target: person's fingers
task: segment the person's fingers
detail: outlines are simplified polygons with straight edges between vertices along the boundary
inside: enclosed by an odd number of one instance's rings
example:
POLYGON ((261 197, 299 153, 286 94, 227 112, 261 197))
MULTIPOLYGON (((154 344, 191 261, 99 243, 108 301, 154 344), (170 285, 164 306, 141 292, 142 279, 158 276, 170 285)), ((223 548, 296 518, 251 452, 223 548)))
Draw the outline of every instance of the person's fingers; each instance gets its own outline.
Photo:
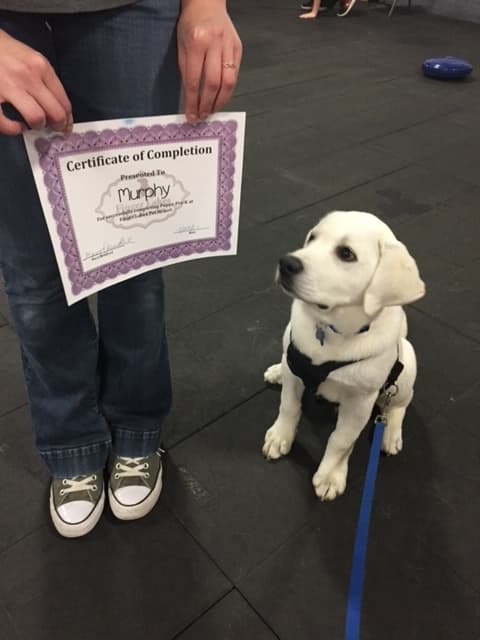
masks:
POLYGON ((71 104, 61 83, 48 59, 42 54, 5 33, 0 28, 0 103, 4 103, 2 126, 9 131, 18 131, 18 126, 10 124, 20 117, 25 121, 20 125, 23 130, 25 125, 38 130, 49 123, 54 129, 67 131, 72 125, 71 104), (17 113, 11 116, 9 112, 10 107, 17 113))
POLYGON ((44 128, 46 124, 46 115, 44 110, 33 97, 24 91, 11 91, 5 97, 8 101, 18 112, 29 128, 38 130, 44 128))
POLYGON ((221 86, 216 98, 214 106, 214 111, 218 111, 222 110, 231 98, 237 83, 241 58, 241 48, 239 49, 229 47, 224 50, 222 66, 222 75, 221 86))
POLYGON ((49 64, 43 77, 45 85, 53 95, 56 100, 61 106, 65 112, 67 124, 71 126, 73 124, 72 109, 71 103, 67 95, 63 86, 53 68, 49 64))
POLYGON ((57 131, 64 131, 67 127, 70 115, 59 102, 54 95, 45 85, 41 85, 29 94, 38 103, 45 113, 47 124, 53 129, 57 131))
POLYGON ((184 94, 184 104, 187 120, 191 123, 206 119, 210 114, 224 106, 232 95, 237 79, 242 53, 241 41, 227 13, 207 15, 198 12, 198 6, 182 11, 178 28, 178 59, 182 78, 184 94))
POLYGON ((185 78, 185 66, 186 68, 185 56, 182 49, 179 46, 178 55, 178 64, 182 81, 183 94, 184 110, 186 113, 185 101, 186 103, 186 94, 184 76, 185 78))
POLYGON ((189 49, 183 50, 179 58, 184 90, 185 110, 187 120, 192 124, 198 121, 199 117, 199 105, 202 74, 205 57, 206 49, 198 43, 193 45, 189 49))
POLYGON ((6 117, 3 112, 0 105, 0 132, 1 134, 13 136, 21 134, 26 128, 22 123, 12 120, 6 117))
POLYGON ((205 120, 214 110, 214 106, 218 95, 221 90, 223 80, 222 57, 222 48, 220 42, 213 44, 208 51, 204 61, 199 103, 199 116, 201 120, 205 120))

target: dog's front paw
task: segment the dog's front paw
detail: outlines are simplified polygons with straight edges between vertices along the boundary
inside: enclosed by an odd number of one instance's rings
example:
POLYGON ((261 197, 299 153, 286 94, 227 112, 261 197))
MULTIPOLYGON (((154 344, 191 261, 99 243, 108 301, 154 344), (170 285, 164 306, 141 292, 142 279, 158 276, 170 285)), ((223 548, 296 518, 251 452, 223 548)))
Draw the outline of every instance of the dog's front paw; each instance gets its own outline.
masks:
POLYGON ((326 474, 319 469, 312 478, 312 481, 316 495, 323 501, 330 501, 343 494, 346 488, 347 472, 347 464, 338 467, 326 474))
POLYGON ((387 427, 384 432, 382 444, 382 450, 388 455, 397 455, 403 449, 402 430, 400 429, 390 429, 387 427))
POLYGON ((265 457, 270 460, 277 459, 288 454, 291 448, 294 438, 288 433, 281 428, 273 425, 267 432, 266 431, 264 444, 262 452, 265 457))
POLYGON ((270 366, 264 373, 264 381, 270 384, 281 385, 282 381, 281 370, 282 367, 280 363, 270 366))

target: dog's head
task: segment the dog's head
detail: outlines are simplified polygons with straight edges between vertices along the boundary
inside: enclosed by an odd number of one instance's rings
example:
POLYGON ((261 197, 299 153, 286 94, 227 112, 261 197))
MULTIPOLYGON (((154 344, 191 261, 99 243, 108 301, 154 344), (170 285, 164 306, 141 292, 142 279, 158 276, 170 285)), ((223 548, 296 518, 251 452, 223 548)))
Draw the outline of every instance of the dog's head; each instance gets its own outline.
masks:
POLYGON ((307 235, 304 247, 286 255, 280 259, 277 272, 277 280, 289 295, 302 300, 318 310, 326 312, 345 306, 361 306, 368 316, 375 316, 383 307, 410 303, 425 295, 425 286, 419 275, 416 264, 404 245, 397 240, 388 226, 371 213, 352 211, 334 211, 323 218, 307 235))

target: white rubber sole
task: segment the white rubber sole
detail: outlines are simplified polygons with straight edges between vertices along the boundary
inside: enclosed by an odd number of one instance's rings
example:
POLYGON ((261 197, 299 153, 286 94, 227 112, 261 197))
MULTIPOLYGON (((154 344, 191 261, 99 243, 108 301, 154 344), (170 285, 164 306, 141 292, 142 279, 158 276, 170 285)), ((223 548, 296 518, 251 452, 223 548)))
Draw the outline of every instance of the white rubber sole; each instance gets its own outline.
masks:
POLYGON ((104 490, 96 506, 88 518, 77 524, 69 524, 62 520, 55 509, 53 501, 52 493, 51 491, 49 501, 51 518, 55 528, 60 535, 67 538, 73 538, 85 536, 96 526, 102 514, 105 503, 105 492, 104 490))
POLYGON ((356 3, 356 0, 351 0, 351 1, 348 8, 343 12, 338 12, 337 15, 339 17, 344 17, 348 15, 352 10, 354 7, 356 3))
POLYGON ((112 513, 120 520, 135 520, 143 517, 150 513, 158 501, 162 490, 163 484, 162 479, 163 467, 159 473, 156 483, 151 493, 141 502, 135 505, 130 506, 119 503, 114 496, 109 484, 108 491, 109 502, 112 513))

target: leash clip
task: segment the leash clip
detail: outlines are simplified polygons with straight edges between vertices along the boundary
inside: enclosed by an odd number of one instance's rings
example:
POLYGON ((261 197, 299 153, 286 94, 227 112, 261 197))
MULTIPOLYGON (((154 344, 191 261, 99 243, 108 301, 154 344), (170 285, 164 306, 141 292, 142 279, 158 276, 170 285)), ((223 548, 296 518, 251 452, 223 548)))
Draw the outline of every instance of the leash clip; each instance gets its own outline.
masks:
POLYGON ((374 422, 377 424, 382 423, 386 427, 388 423, 388 420, 386 415, 386 411, 393 397, 397 395, 399 390, 398 385, 395 383, 390 385, 386 386, 382 389, 382 394, 384 397, 383 406, 381 410, 381 413, 377 415, 374 422))

